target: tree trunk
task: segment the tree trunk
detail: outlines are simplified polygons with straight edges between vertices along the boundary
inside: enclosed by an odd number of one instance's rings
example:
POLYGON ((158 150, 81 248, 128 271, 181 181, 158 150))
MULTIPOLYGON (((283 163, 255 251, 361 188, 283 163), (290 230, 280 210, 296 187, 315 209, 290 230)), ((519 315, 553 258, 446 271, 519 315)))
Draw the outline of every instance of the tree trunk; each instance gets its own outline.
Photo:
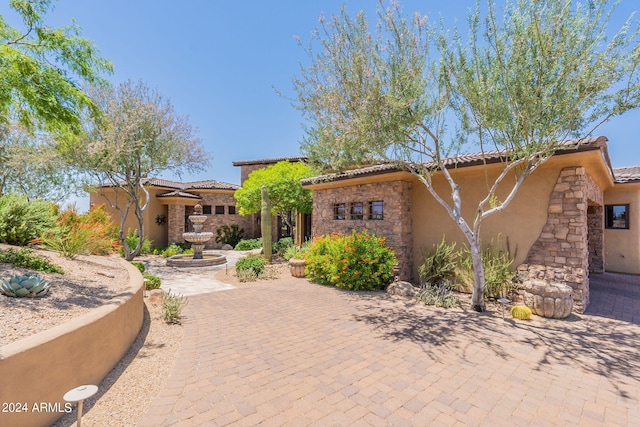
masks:
POLYGON ((484 294, 485 290, 485 278, 480 244, 475 235, 475 238, 470 242, 470 250, 472 258, 474 275, 474 285, 471 304, 473 309, 478 312, 484 312, 485 310, 484 294))
POLYGON ((261 222, 261 230, 264 256, 270 264, 271 263, 272 257, 272 221, 271 206, 266 186, 263 185, 261 191, 262 199, 261 222))

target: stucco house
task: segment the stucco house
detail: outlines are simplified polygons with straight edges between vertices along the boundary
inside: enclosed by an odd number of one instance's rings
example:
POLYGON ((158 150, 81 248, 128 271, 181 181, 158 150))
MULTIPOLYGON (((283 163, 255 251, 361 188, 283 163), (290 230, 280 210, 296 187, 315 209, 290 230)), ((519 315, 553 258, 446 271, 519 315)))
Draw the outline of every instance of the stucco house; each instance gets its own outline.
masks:
MULTIPOLYGON (((253 238, 260 237, 260 228, 259 215, 242 216, 238 214, 234 193, 244 182, 252 171, 272 165, 280 161, 305 161, 306 157, 281 157, 265 159, 238 161, 232 164, 240 168, 240 185, 213 180, 207 180, 191 182, 179 182, 163 179, 149 179, 144 185, 149 192, 150 202, 148 207, 144 212, 145 236, 152 241, 153 247, 166 247, 173 243, 184 243, 183 233, 190 230, 191 225, 187 217, 193 213, 193 207, 198 203, 203 206, 203 214, 209 216, 202 230, 216 233, 217 229, 224 225, 230 226, 236 224, 244 230, 243 238, 253 238)), ((90 205, 104 205, 107 211, 115 222, 119 222, 120 214, 111 206, 122 206, 125 195, 112 186, 103 186, 90 193, 90 205)), ((282 222, 275 216, 272 229, 274 242, 290 232, 282 222)), ((125 221, 125 230, 138 230, 138 225, 135 217, 131 212, 125 221)), ((215 237, 206 244, 207 249, 219 248, 223 246, 215 241, 215 237)))
MULTIPOLYGON (((516 197, 504 211, 488 218, 483 222, 481 240, 487 242, 499 235, 508 242, 512 253, 516 254, 514 263, 524 274, 566 283, 573 288, 574 311, 582 312, 589 303, 589 274, 607 271, 640 274, 640 167, 613 169, 610 163, 605 136, 583 140, 560 150, 526 179, 516 197)), ((400 264, 400 278, 407 281, 417 278, 418 261, 423 249, 439 243, 444 234, 449 242, 465 243, 466 239, 449 215, 415 176, 391 164, 381 164, 320 176, 303 180, 303 187, 313 190, 312 236, 365 229, 387 238, 387 243, 396 251, 400 264)), ((488 152, 483 155, 470 154, 448 159, 448 168, 461 189, 464 217, 472 222, 477 204, 487 193, 487 182, 492 183, 503 168, 501 152, 488 152)), ((451 190, 440 172, 433 175, 433 185, 440 195, 446 196, 451 190)), ((497 193, 498 199, 506 195, 506 187, 497 193)))
MULTIPOLYGON (((614 272, 640 275, 640 166, 614 169, 610 163, 606 137, 596 137, 566 145, 525 180, 518 194, 504 211, 486 219, 482 226, 482 241, 487 242, 500 235, 515 255, 514 264, 523 274, 565 283, 572 287, 576 311, 581 312, 589 305, 589 273, 614 272)), ((465 244, 466 240, 453 220, 416 177, 392 164, 380 164, 302 180, 303 187, 313 190, 313 215, 297 217, 297 241, 329 233, 365 229, 387 238, 387 243, 396 251, 400 264, 400 279, 415 281, 420 256, 424 248, 430 248, 445 236, 448 241, 465 244)), ((202 204, 208 219, 203 230, 215 232, 219 226, 237 224, 245 230, 244 238, 260 237, 259 215, 238 216, 233 195, 238 185, 212 180, 185 183, 156 179, 148 182, 151 203, 145 214, 146 234, 158 247, 184 241, 181 234, 188 228, 187 218, 196 203, 202 204)), ((502 153, 487 152, 481 154, 466 154, 448 160, 448 168, 461 189, 464 217, 471 221, 478 202, 486 193, 487 187, 503 169, 502 153)), ((305 156, 236 161, 233 165, 239 167, 242 184, 252 171, 282 161, 306 161, 305 156)), ((434 187, 443 197, 450 193, 444 177, 439 171, 433 175, 434 187)), ((91 204, 103 204, 105 196, 113 199, 113 189, 106 187, 91 194, 91 204)), ((286 236, 288 231, 274 217, 273 240, 286 236)), ((138 228, 132 215, 127 222, 127 228, 138 228)), ((498 199, 505 197, 506 187, 497 192, 498 199)), ((207 247, 216 248, 220 246, 212 240, 207 247)))

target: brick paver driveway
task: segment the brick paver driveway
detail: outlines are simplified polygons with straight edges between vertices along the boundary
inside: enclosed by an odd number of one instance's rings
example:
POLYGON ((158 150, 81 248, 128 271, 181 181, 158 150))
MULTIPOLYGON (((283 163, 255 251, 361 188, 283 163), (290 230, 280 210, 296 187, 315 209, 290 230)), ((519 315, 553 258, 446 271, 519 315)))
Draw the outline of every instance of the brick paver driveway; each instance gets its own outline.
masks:
POLYGON ((623 276, 604 275, 592 283, 592 300, 600 305, 589 314, 558 321, 536 318, 529 322, 503 321, 498 313, 478 313, 430 308, 407 300, 387 298, 384 294, 353 294, 295 279, 276 284, 260 285, 192 297, 186 310, 185 338, 174 372, 164 390, 139 425, 323 425, 430 425, 536 425, 638 425, 640 389, 640 287, 636 278, 629 280, 623 276), (614 284, 611 295, 603 292, 602 282, 614 284))

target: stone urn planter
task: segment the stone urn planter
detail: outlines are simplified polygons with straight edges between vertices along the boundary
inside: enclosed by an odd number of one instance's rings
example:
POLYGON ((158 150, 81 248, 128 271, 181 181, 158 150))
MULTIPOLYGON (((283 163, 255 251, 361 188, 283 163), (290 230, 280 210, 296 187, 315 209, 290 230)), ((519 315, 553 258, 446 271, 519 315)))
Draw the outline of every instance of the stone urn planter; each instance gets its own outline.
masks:
POLYGON ((302 259, 296 259, 292 258, 289 260, 290 272, 293 277, 305 277, 305 272, 306 260, 302 259))
POLYGON ((534 314, 544 317, 551 318, 562 319, 568 317, 571 313, 573 307, 572 288, 567 285, 559 283, 552 283, 541 280, 529 280, 519 285, 524 300, 524 304, 530 308, 534 314))

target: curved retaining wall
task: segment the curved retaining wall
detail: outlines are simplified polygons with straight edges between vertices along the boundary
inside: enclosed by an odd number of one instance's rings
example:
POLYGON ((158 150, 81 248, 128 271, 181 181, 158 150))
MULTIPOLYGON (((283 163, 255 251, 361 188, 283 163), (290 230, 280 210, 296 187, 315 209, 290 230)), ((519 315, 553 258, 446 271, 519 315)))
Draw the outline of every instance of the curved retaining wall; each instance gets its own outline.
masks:
POLYGON ((65 406, 63 395, 68 391, 82 384, 98 384, 127 352, 141 329, 144 315, 143 278, 137 268, 122 259, 123 267, 127 272, 130 279, 128 288, 106 304, 66 323, 0 348, 0 417, 0 426, 49 426, 70 408, 65 406))

